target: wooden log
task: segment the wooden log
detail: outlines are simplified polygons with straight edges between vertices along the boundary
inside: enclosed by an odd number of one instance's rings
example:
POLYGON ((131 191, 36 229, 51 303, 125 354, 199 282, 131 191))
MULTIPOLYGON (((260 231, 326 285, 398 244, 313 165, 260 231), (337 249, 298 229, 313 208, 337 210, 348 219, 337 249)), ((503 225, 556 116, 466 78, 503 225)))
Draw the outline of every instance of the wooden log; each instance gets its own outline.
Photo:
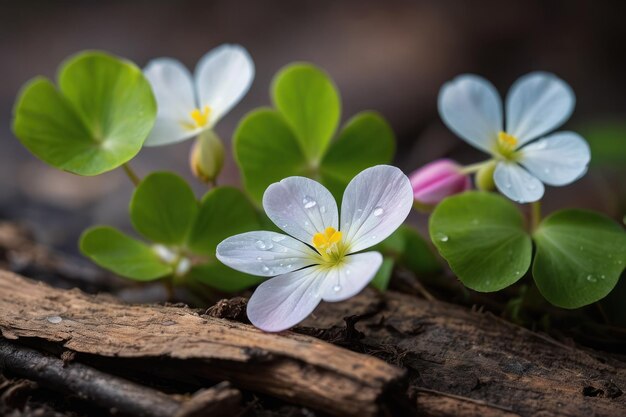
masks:
POLYGON ((21 277, 11 273, 0 271, 0 332, 4 338, 16 342, 37 340, 49 342, 78 353, 104 356, 111 360, 129 358, 167 358, 185 362, 184 372, 199 378, 230 381, 240 387, 263 393, 339 416, 377 416, 386 405, 385 398, 391 392, 403 392, 404 371, 379 359, 340 348, 314 338, 293 333, 268 334, 248 325, 208 316, 202 317, 191 309, 169 306, 134 306, 116 303, 108 299, 85 294, 77 290, 60 290, 21 277))
POLYGON ((443 302, 429 301, 393 292, 378 295, 369 290, 346 302, 322 304, 311 318, 307 319, 297 331, 311 333, 323 339, 333 341, 351 349, 375 355, 408 370, 410 383, 408 395, 423 415, 436 417, 471 416, 569 416, 624 417, 626 413, 626 363, 609 354, 577 346, 569 340, 558 341, 545 334, 534 332, 477 309, 473 310, 443 302), (342 318, 348 316, 348 327, 342 318))

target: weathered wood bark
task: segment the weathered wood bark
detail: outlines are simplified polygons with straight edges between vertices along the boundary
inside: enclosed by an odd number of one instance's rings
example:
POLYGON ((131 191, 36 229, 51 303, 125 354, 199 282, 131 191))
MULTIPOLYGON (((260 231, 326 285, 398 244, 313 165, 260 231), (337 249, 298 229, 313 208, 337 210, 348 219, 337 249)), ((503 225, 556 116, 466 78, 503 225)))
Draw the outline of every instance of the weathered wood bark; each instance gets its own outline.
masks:
POLYGON ((251 326, 208 316, 202 317, 190 309, 164 306, 130 306, 87 295, 77 290, 69 291, 56 289, 20 277, 14 274, 0 271, 0 332, 6 340, 31 342, 32 338, 54 343, 75 352, 120 359, 127 358, 167 358, 185 362, 180 365, 181 377, 216 380, 228 380, 240 387, 268 394, 335 415, 356 416, 374 416, 380 414, 386 392, 402 382, 405 372, 374 357, 355 353, 310 337, 288 332, 278 335, 264 333, 251 326))
POLYGON ((241 323, 215 317, 244 320, 245 299, 226 300, 211 309, 210 316, 197 314, 186 308, 155 306, 127 306, 73 291, 56 290, 7 273, 0 273, 0 332, 14 343, 51 342, 55 346, 81 353, 80 360, 108 357, 108 364, 126 360, 122 365, 142 367, 142 358, 166 357, 176 361, 168 372, 203 379, 232 381, 238 387, 264 393, 337 415, 377 415, 399 396, 410 399, 419 416, 625 416, 626 412, 626 364, 601 352, 586 350, 516 326, 489 314, 435 301, 428 301, 392 292, 381 294, 368 290, 346 302, 323 305, 293 333, 265 334, 241 323), (367 355, 362 355, 318 341, 309 335, 367 355), (408 372, 408 388, 400 384, 404 375, 400 368, 408 372), (378 357, 396 366, 388 365, 372 357, 378 357))
POLYGON ((626 386, 626 364, 604 353, 559 342, 546 335, 528 330, 503 320, 491 314, 441 302, 432 302, 392 292, 377 296, 373 291, 368 291, 344 303, 324 304, 297 331, 314 334, 321 338, 345 344, 351 349, 375 355, 407 369, 410 381, 408 395, 424 415, 429 416, 626 416, 626 396, 622 392, 626 386), (354 316, 346 320, 354 335, 346 342, 341 335, 345 332, 341 317, 354 316))

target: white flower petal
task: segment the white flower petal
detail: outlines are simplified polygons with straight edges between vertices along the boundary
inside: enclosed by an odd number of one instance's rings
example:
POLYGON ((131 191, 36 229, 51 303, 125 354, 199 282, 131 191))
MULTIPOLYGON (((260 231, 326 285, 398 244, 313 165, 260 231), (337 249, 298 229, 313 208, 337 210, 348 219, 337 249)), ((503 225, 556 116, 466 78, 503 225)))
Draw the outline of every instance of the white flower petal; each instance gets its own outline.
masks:
POLYGON ((198 133, 184 128, 183 124, 186 120, 191 122, 190 114, 196 107, 191 76, 188 71, 179 61, 168 58, 159 58, 151 61, 144 70, 144 74, 150 83, 152 87, 158 107, 156 123, 145 143, 146 146, 155 146, 178 142, 193 136, 198 133))
POLYGON ((439 113, 444 122, 452 131, 472 145, 486 152, 491 153, 497 140, 497 135, 503 128, 501 100, 497 91, 491 83, 483 78, 475 75, 466 74, 457 77, 453 80, 444 84, 439 93, 438 102, 439 113))
POLYGON ((224 44, 210 51, 201 58, 196 67, 195 76, 196 90, 200 107, 209 106, 211 111, 209 124, 212 126, 237 104, 248 91, 254 78, 255 71, 254 64, 247 50, 239 45, 224 44))
POLYGON ((367 286, 369 282, 373 279, 381 265, 383 259, 381 254, 377 252, 367 252, 347 256, 341 265, 329 269, 322 290, 322 300, 331 302, 343 301, 357 294, 367 286))
POLYGON ((496 167, 494 174, 494 181, 499 191, 510 199, 520 203, 524 203, 538 201, 543 195, 544 191, 544 187, 541 181, 529 173, 523 168, 516 163, 512 162, 499 162, 496 167))
POLYGON ((238 271, 260 276, 272 276, 287 273, 316 263, 319 255, 310 247, 291 237, 278 233, 267 231, 254 231, 233 236, 226 239, 217 246, 216 255, 219 260, 226 265, 238 271))
POLYGON ((264 193, 263 200, 263 206, 268 217, 282 230, 307 244, 311 244, 313 236, 318 232, 322 232, 328 227, 338 228, 338 211, 336 201, 330 192, 318 182, 304 177, 288 177, 277 183, 271 184, 264 193))
POLYGON ((321 300, 321 286, 325 281, 326 271, 317 266, 308 268, 272 278, 260 284, 249 300, 247 307, 247 315, 253 325, 267 332, 276 332, 285 330, 299 323, 312 313, 321 300))
POLYGON ((542 72, 532 72, 518 79, 512 86, 506 98, 506 132, 518 139, 518 147, 531 140, 547 133, 559 127, 570 117, 575 105, 575 96, 569 85, 553 74, 542 72))
POLYGON ((590 157, 589 144, 579 135, 572 132, 559 132, 531 143, 520 150, 520 163, 531 173, 545 183, 554 186, 560 186, 568 184, 578 179, 586 172, 590 157))
POLYGON ((349 245, 350 252, 356 252, 372 246, 384 240, 400 226, 409 214, 413 203, 413 194, 410 182, 406 175, 398 168, 386 165, 379 165, 367 169, 356 175, 348 185, 343 196, 341 212, 341 226, 344 242, 349 245))

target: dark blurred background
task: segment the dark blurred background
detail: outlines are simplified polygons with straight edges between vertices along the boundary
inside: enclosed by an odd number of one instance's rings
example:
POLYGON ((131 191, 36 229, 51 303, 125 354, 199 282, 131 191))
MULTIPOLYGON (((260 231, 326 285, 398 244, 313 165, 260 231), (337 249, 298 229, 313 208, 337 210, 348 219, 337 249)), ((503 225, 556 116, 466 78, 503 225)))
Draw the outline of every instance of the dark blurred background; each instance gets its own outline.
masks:
MULTIPOLYGON (((578 99, 574 115, 565 128, 579 131, 590 140, 593 150, 593 167, 588 175, 570 187, 547 189, 547 211, 566 206, 592 207, 620 220, 624 216, 626 127, 626 2, 574 1, 436 1, 288 1, 0 1, 0 218, 18 219, 34 227, 41 240, 62 249, 75 250, 77 235, 87 226, 98 222, 127 227, 127 204, 133 187, 120 171, 89 178, 58 172, 32 157, 11 133, 11 111, 17 91, 28 79, 40 74, 53 78, 61 60, 83 49, 100 49, 125 57, 143 66, 152 58, 167 56, 177 58, 192 69, 203 54, 223 42, 240 43, 250 51, 258 71, 252 89, 244 101, 219 124, 217 130, 228 143, 239 118, 254 107, 269 104, 268 87, 274 73, 285 64, 298 60, 310 61, 326 69, 338 84, 343 100, 343 121, 364 108, 380 111, 391 123, 398 137, 397 163, 406 173, 435 158, 449 156, 467 164, 485 158, 445 129, 437 114, 436 99, 441 84, 460 73, 473 72, 489 78, 503 95, 516 78, 532 70, 553 71, 573 86, 578 99)), ((187 163, 191 141, 172 146, 146 149, 131 163, 141 176, 160 169, 173 169, 190 178, 187 163)), ((221 183, 239 184, 233 158, 228 159, 221 183)), ((423 225, 425 216, 414 215, 414 221, 423 225)))

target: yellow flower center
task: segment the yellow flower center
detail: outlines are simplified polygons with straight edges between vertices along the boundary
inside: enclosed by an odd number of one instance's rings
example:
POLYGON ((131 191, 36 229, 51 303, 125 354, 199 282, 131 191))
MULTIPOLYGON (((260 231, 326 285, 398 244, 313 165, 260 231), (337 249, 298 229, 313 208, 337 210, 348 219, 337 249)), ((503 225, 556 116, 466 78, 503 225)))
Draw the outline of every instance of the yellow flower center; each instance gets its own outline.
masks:
POLYGON ((515 154, 515 150, 518 143, 518 139, 514 136, 507 133, 501 130, 498 134, 497 148, 497 152, 505 158, 508 159, 514 159, 515 154))
POLYGON ((201 109, 197 108, 190 112, 190 116, 194 123, 184 123, 185 127, 191 130, 196 130, 194 129, 205 127, 209 122, 209 118, 211 113, 211 109, 209 106, 205 106, 201 109))
POLYGON ((324 260, 330 263, 339 263, 343 257, 345 250, 344 246, 341 243, 342 233, 331 227, 327 227, 323 233, 317 233, 313 236, 312 243, 315 248, 324 260))

